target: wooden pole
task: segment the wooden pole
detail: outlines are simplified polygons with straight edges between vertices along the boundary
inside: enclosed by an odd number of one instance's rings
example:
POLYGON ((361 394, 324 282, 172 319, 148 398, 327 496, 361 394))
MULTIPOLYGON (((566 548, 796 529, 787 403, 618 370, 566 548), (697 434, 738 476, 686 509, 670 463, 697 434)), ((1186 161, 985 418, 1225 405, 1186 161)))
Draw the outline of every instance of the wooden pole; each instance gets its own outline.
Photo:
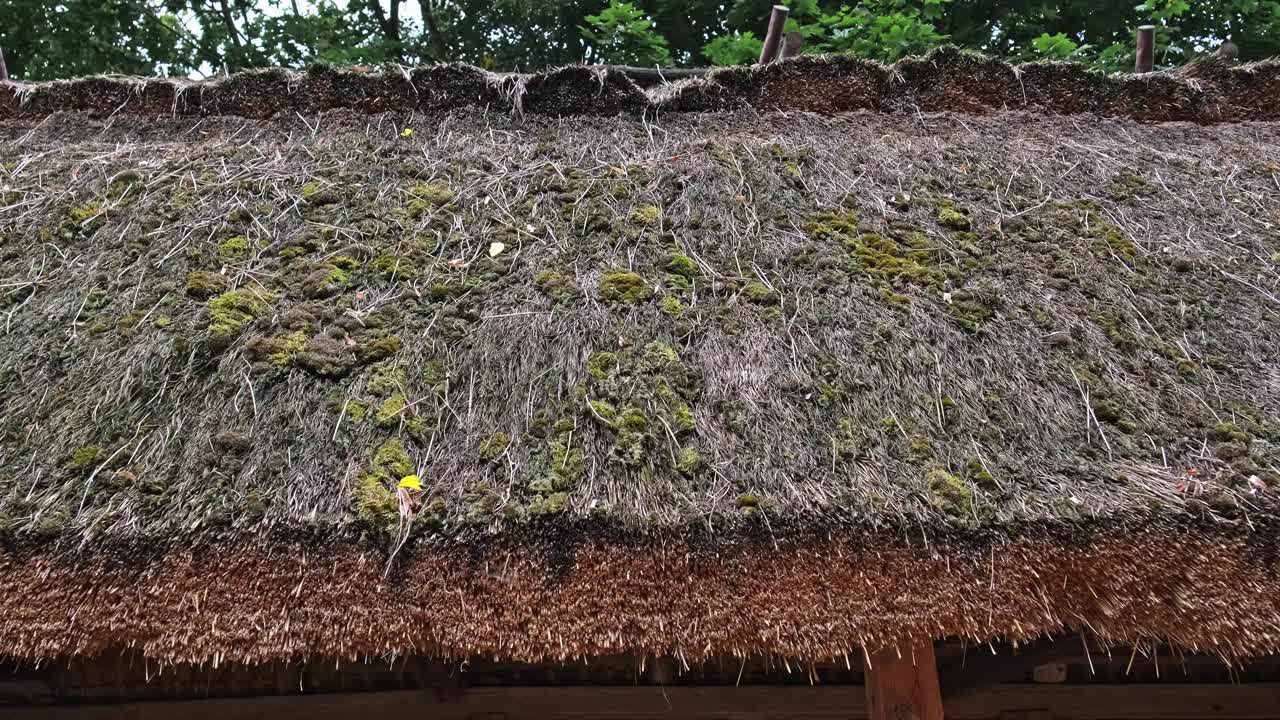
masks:
POLYGON ((2 48, 0 48, 0 81, 8 80, 8 73, 6 65, 2 48))
POLYGON ((1137 28, 1137 45, 1135 65, 1135 73, 1147 73, 1153 71, 1154 53, 1154 25, 1144 25, 1137 28))
POLYGON ((803 35, 797 31, 787 32, 783 40, 781 51, 780 59, 787 59, 799 55, 803 44, 803 35))
POLYGON ((773 5, 768 26, 759 61, 759 65, 767 65, 777 59, 784 28, 789 12, 787 6, 773 5))
POLYGON ((889 649, 871 655, 865 668, 864 678, 868 720, 943 720, 943 708, 933 643, 925 639, 899 650, 889 649))

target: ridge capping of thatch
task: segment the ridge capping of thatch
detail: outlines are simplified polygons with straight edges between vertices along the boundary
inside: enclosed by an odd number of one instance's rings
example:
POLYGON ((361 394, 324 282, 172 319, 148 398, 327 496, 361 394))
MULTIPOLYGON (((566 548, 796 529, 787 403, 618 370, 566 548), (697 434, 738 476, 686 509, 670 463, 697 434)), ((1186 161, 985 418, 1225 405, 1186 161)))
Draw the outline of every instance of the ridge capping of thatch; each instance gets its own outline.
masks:
POLYGON ((42 117, 60 111, 82 111, 97 115, 235 116, 253 118, 345 108, 361 112, 412 111, 435 112, 476 106, 506 113, 554 116, 636 114, 652 112, 699 112, 748 108, 784 111, 841 112, 861 110, 896 113, 945 111, 967 113, 1016 110, 1062 114, 1092 113, 1151 122, 1169 121, 1216 122, 1279 119, 1280 115, 1280 61, 1270 60, 1234 67, 1211 58, 1165 72, 1108 75, 1072 62, 1035 62, 1017 65, 949 46, 888 65, 846 56, 803 56, 771 65, 717 68, 702 76, 644 88, 622 69, 610 66, 567 66, 532 74, 490 72, 463 63, 412 68, 389 64, 380 73, 318 65, 301 72, 278 68, 254 69, 207 81, 101 76, 27 84, 12 82, 0 84, 0 117, 42 117))

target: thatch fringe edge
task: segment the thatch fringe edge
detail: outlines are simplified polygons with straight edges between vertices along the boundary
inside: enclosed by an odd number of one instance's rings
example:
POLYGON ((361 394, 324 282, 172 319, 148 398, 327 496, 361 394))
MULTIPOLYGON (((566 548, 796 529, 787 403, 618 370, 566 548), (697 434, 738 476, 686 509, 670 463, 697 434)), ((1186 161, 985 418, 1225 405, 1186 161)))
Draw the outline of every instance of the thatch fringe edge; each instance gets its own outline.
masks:
POLYGON ((137 567, 105 555, 88 559, 39 552, 23 558, 0 553, 0 655, 26 661, 99 654, 111 648, 129 648, 164 663, 260 663, 292 659, 480 656, 516 662, 563 660, 622 653, 673 654, 690 664, 721 655, 770 655, 808 660, 843 658, 921 637, 1027 641, 1066 629, 1085 630, 1104 643, 1128 643, 1155 640, 1232 659, 1280 652, 1280 574, 1247 538, 1153 531, 1098 536, 1077 545, 1046 539, 1011 539, 980 547, 933 545, 927 550, 831 540, 800 545, 697 548, 677 541, 650 548, 586 542, 568 557, 543 548, 498 543, 482 551, 455 546, 423 546, 388 578, 382 557, 348 546, 327 550, 241 545, 173 552, 137 567))

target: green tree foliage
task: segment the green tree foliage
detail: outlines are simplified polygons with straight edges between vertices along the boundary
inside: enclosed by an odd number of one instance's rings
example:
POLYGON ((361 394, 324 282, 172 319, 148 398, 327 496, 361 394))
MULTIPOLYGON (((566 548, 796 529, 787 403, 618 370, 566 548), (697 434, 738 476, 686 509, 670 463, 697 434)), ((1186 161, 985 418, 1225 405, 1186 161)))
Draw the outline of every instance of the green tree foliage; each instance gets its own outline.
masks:
POLYGON ((1058 32, 1052 35, 1044 33, 1032 40, 1032 44, 1035 54, 1042 58, 1056 60, 1067 60, 1077 56, 1088 49, 1087 45, 1083 46, 1073 40, 1065 33, 1058 32))
POLYGON ((1062 34, 1085 49, 1071 57, 1108 71, 1132 70, 1136 27, 1143 24, 1156 24, 1156 66, 1179 65, 1214 49, 1228 38, 1240 46, 1240 60, 1257 60, 1280 55, 1280 0, 1146 0, 1140 4, 1103 0, 1074 0, 1068 3, 1041 3, 1024 0, 968 0, 951 4, 938 27, 956 45, 978 49, 996 56, 1022 60, 1035 56, 1033 41, 1043 35, 1062 34))
POLYGON ((713 39, 703 47, 703 55, 713 64, 722 66, 751 64, 759 59, 763 46, 763 41, 750 31, 735 33, 722 35, 713 39))
POLYGON ((950 0, 867 0, 851 5, 842 5, 824 13, 815 0, 793 0, 788 28, 799 30, 804 35, 808 52, 846 52, 870 59, 891 62, 907 55, 921 53, 945 43, 948 37, 939 32, 934 23, 940 20, 950 0))
MULTIPOLYGON (((325 0, 4 0, 0 39, 13 78, 35 80, 103 73, 203 75, 269 65, 301 67, 314 62, 375 65, 461 61, 499 70, 529 70, 576 62, 609 62, 650 66, 752 63, 758 58, 772 0, 325 0)), ((1156 25, 1156 65, 1172 67, 1212 51, 1227 38, 1237 43, 1244 61, 1280 55, 1280 0, 1140 0, 1077 0, 1055 3, 1027 0, 784 0, 791 10, 788 27, 805 35, 804 52, 848 52, 886 62, 948 43, 1013 60, 1071 59, 1108 71, 1132 69, 1135 26, 1147 23, 1156 25)))
POLYGON ((178 75, 189 71, 189 46, 195 40, 162 2, 150 0, 64 0, 55 3, 44 0, 8 0, 0 14, 0 43, 10 75, 19 79, 42 79, 74 77, 106 71, 136 74, 151 74, 166 67, 178 75))
POLYGON ((590 44, 590 54, 593 59, 606 63, 645 66, 666 66, 670 64, 671 58, 667 40, 656 32, 652 20, 647 17, 644 12, 630 3, 617 0, 609 0, 609 5, 596 15, 589 15, 585 18, 587 25, 581 28, 583 36, 590 44))
POLYGON ((261 38, 261 45, 268 54, 268 64, 295 67, 317 62, 339 65, 375 64, 394 59, 399 52, 402 60, 410 59, 400 43, 385 36, 383 27, 367 5, 346 9, 329 0, 314 4, 312 13, 290 13, 261 18, 250 36, 261 38))

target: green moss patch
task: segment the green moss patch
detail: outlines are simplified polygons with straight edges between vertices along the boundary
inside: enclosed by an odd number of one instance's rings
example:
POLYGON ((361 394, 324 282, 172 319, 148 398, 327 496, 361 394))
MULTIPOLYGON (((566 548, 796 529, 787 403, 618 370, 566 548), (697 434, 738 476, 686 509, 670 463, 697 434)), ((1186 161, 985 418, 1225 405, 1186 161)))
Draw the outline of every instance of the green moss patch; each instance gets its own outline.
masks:
POLYGON ((379 397, 384 397, 404 390, 407 378, 404 369, 390 362, 383 362, 373 366, 368 379, 366 390, 373 395, 379 397))
POLYGON ((545 270, 538 273, 533 280, 535 284, 552 302, 559 303, 567 302, 577 297, 577 288, 567 276, 560 272, 553 270, 545 270))
POLYGON ((257 319, 267 314, 270 310, 274 297, 268 293, 255 292, 246 288, 226 292, 209 301, 208 306, 210 317, 208 329, 212 339, 216 342, 224 342, 238 335, 257 319))
POLYGON ((971 227, 968 209, 960 206, 948 199, 939 204, 937 212, 937 220, 940 225, 951 230, 962 231, 969 231, 971 227))
POLYGON ((780 301, 780 297, 779 293, 763 283, 759 281, 751 281, 744 287, 743 292, 744 297, 750 302, 761 305, 777 305, 780 301))
POLYGON ((1118 226, 1109 221, 1099 206, 1093 200, 1080 200, 1074 202, 1057 204, 1049 214, 1049 221, 1059 227, 1075 232, 1089 240, 1091 248, 1100 256, 1117 258, 1127 263, 1134 262, 1137 258, 1137 247, 1130 237, 1118 226))
POLYGON ((694 477, 702 471, 703 467, 702 455, 696 448, 690 447, 686 447, 681 449, 677 455, 674 469, 681 475, 687 477, 694 477))
POLYGON ((384 400, 378 407, 375 414, 375 423, 378 427, 387 428, 397 427, 404 421, 408 419, 410 410, 408 400, 403 393, 396 392, 384 400))
POLYGON ((648 301, 653 295, 653 289, 639 273, 618 269, 605 271, 602 275, 599 290, 599 298, 606 302, 624 304, 637 304, 648 301))
POLYGON ((690 404, 700 393, 700 385, 671 347, 656 341, 639 348, 632 347, 619 352, 597 352, 590 357, 587 364, 588 379, 585 388, 590 416, 614 436, 613 456, 624 464, 632 467, 642 465, 653 449, 670 441, 670 435, 690 432, 695 428, 690 404))
POLYGON ((1130 171, 1126 170, 1117 174, 1109 187, 1108 194, 1111 199, 1120 202, 1126 201, 1138 196, 1151 195, 1154 191, 1148 182, 1142 177, 1130 171))
POLYGON ((184 290, 188 296, 198 299, 207 299, 220 294, 226 290, 226 282, 221 274, 204 271, 192 271, 186 275, 184 290))
POLYGON ((685 318, 686 312, 686 306, 680 299, 673 295, 664 295, 660 303, 660 307, 663 312, 670 317, 677 320, 685 318))
POLYGON ((938 264, 936 251, 925 234, 916 230, 896 229, 889 234, 865 231, 859 228, 856 214, 849 212, 827 212, 815 215, 805 224, 805 230, 813 240, 827 245, 834 244, 845 252, 840 257, 850 270, 876 281, 888 283, 896 287, 911 285, 941 288, 948 277, 938 264))
POLYGON ((837 420, 830 438, 834 459, 847 460, 853 460, 864 455, 869 448, 874 444, 873 436, 868 432, 852 418, 842 417, 837 420))
POLYGON ((368 266, 385 280, 411 280, 417 278, 421 270, 409 255, 388 250, 384 250, 377 255, 368 266))
POLYGON ((980 285, 977 288, 955 290, 950 295, 947 306, 947 312, 961 327, 972 333, 979 334, 983 333, 985 324, 994 318, 1000 306, 1000 297, 994 288, 980 285))
POLYGON ((657 206, 651 205, 647 205, 633 208, 627 218, 632 224, 643 227, 651 227, 660 224, 662 217, 661 210, 657 206))
POLYGON ((510 436, 504 432, 496 432, 482 439, 479 444, 478 449, 478 454, 481 459, 488 461, 493 461, 500 457, 504 454, 511 443, 510 436))
POLYGON ((406 207, 411 217, 417 219, 428 209, 442 207, 453 201, 455 194, 447 184, 436 182, 430 183, 417 183, 407 188, 407 193, 410 199, 406 207))
POLYGON ((972 518, 974 503, 974 492, 963 479, 941 468, 934 468, 927 473, 925 479, 930 504, 945 515, 958 519, 972 518))
POLYGON ((377 540, 384 540, 393 535, 400 521, 399 503, 395 488, 401 479, 415 472, 401 439, 395 438, 382 443, 374 453, 368 468, 358 479, 352 493, 353 512, 359 525, 377 540))
POLYGON ((351 284, 351 277, 349 271, 335 264, 326 264, 313 270, 306 274, 301 283, 300 290, 303 296, 310 299, 321 299, 331 297, 345 290, 351 284))
POLYGON ((1235 442, 1242 443, 1247 445, 1252 439, 1251 435, 1239 427, 1236 423, 1228 421, 1221 421, 1214 426, 1212 434, 1213 439, 1224 442, 1235 442))
POLYGON ((355 349, 356 360, 361 364, 371 364, 388 358, 401 350, 401 341, 399 337, 394 335, 387 335, 367 340, 359 344, 355 349))
POLYGON ((669 255, 663 268, 670 274, 682 278, 687 282, 691 282, 700 276, 700 269, 696 262, 686 254, 681 252, 674 252, 669 255))
POLYGON ((978 458, 970 458, 967 462, 965 468, 965 477, 981 489, 988 492, 994 492, 1000 489, 993 475, 978 458))
POLYGON ((239 263, 249 258, 250 253, 250 245, 248 240, 245 236, 239 235, 222 241, 218 246, 218 256, 221 261, 225 263, 239 263))
POLYGON ((334 190, 325 187, 318 181, 313 180, 304 184, 301 189, 301 196, 304 203, 311 207, 319 207, 336 204, 340 202, 340 198, 334 190))
POLYGON ((107 452, 99 445, 85 445, 74 450, 64 463, 64 467, 74 475, 87 475, 106 458, 107 452))
POLYGON ((1126 433, 1134 433, 1139 429, 1134 413, 1127 403, 1125 396, 1117 385, 1106 378, 1100 363, 1079 363, 1072 368, 1076 378, 1088 390, 1089 402, 1094 416, 1099 421, 1112 425, 1126 433))
POLYGON ((245 348, 245 352, 252 360, 268 362, 273 366, 280 368, 286 368, 292 365, 296 357, 304 348, 308 339, 308 334, 304 331, 299 330, 268 338, 260 337, 251 338, 245 348))
POLYGON ((755 518, 776 512, 777 505, 773 500, 754 494, 741 494, 735 500, 735 506, 741 515, 748 518, 755 518))

